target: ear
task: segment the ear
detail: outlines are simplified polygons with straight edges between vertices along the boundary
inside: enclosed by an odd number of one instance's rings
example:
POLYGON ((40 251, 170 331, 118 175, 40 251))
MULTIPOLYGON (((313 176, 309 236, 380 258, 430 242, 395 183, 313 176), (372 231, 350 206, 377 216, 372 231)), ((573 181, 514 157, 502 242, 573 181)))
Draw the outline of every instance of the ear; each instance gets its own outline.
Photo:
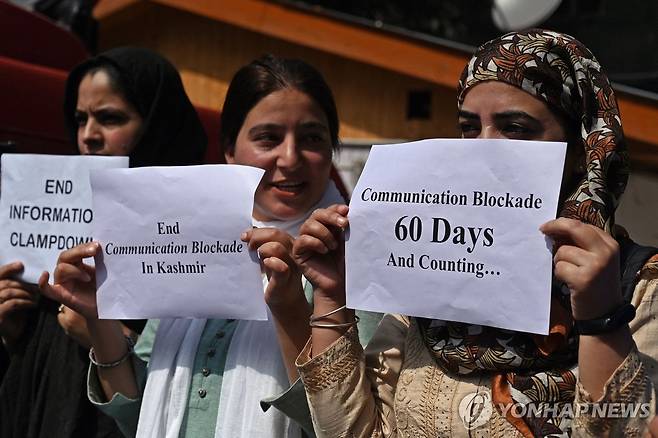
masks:
POLYGON ((235 164, 235 160, 233 152, 229 152, 227 151, 223 153, 227 164, 235 164))

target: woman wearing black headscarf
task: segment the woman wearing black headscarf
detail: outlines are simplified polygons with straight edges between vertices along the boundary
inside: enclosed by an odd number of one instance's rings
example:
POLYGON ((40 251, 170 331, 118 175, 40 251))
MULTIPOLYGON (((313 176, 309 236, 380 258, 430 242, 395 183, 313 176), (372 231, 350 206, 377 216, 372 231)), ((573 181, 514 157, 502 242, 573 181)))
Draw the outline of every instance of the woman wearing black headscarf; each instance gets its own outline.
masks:
MULTIPOLYGON (((119 48, 108 51, 77 66, 71 73, 67 81, 64 107, 66 124, 72 141, 82 155, 129 155, 131 167, 199 164, 203 161, 207 140, 203 127, 193 106, 186 95, 179 75, 174 66, 155 52, 139 48, 119 48)), ((64 332, 68 332, 84 344, 86 329, 72 310, 58 305, 41 296, 37 311, 24 313, 27 323, 21 336, 12 342, 10 366, 0 388, 0 436, 5 437, 121 437, 113 421, 103 415, 88 402, 86 394, 87 351, 64 332)))
POLYGON ((65 109, 66 125, 72 140, 76 143, 81 154, 93 154, 98 152, 85 150, 80 111, 87 108, 78 108, 80 87, 85 78, 91 76, 100 71, 109 75, 111 87, 129 103, 141 118, 141 128, 130 153, 130 167, 180 165, 200 164, 203 160, 207 142, 207 138, 197 114, 186 94, 177 70, 170 62, 156 53, 146 49, 125 47, 110 50, 77 66, 70 74, 66 84, 65 109))

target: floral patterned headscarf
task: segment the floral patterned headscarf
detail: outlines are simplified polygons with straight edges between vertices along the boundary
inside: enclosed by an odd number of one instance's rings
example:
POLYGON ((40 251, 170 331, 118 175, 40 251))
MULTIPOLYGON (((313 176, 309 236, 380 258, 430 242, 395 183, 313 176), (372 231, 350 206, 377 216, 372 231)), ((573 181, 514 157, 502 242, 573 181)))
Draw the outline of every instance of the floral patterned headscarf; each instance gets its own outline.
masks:
MULTIPOLYGON (((628 178, 628 160, 617 103, 611 86, 599 63, 585 46, 570 36, 540 29, 510 33, 486 43, 478 49, 464 70, 458 86, 458 105, 460 109, 468 90, 485 81, 500 81, 518 87, 545 102, 552 110, 573 127, 579 126, 580 144, 570 144, 569 147, 583 147, 586 168, 583 176, 561 207, 560 215, 576 219, 610 231, 614 220, 614 212, 628 178)), ((577 339, 571 331, 572 319, 565 297, 554 284, 549 336, 541 336, 482 326, 416 318, 425 343, 439 365, 452 374, 486 373, 491 375, 492 400, 496 406, 514 403, 538 406, 564 406, 573 403, 577 372, 577 339)), ((505 416, 525 437, 570 434, 572 420, 558 415, 526 414, 522 419, 507 412, 505 416)))
POLYGON ((584 177, 562 206, 560 216, 574 218, 610 231, 614 220, 614 211, 625 188, 628 177, 628 157, 616 99, 608 79, 599 63, 591 52, 580 42, 568 35, 540 29, 509 33, 486 43, 479 47, 462 73, 458 87, 458 104, 460 108, 468 91, 476 85, 486 81, 500 81, 518 87, 545 102, 552 110, 579 127, 582 144, 585 150, 586 171, 584 177))

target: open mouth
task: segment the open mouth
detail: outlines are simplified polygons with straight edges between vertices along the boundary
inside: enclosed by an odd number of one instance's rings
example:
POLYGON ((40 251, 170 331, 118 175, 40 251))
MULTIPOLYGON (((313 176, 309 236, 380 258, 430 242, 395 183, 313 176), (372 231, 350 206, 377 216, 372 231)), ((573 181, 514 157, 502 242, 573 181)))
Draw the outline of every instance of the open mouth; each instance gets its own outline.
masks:
POLYGON ((281 194, 286 195, 295 195, 300 193, 303 191, 307 184, 306 182, 294 181, 283 181, 279 182, 271 183, 270 186, 276 191, 281 194))

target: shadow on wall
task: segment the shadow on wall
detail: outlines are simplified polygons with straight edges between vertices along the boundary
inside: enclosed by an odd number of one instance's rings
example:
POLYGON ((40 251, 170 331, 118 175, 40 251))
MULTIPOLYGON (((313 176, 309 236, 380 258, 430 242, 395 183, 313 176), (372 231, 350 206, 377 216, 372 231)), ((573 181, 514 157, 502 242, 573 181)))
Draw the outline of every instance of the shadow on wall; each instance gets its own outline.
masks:
POLYGON ((635 171, 631 174, 628 185, 622 199, 616 214, 616 222, 627 229, 632 239, 638 243, 646 245, 658 246, 658 221, 657 217, 658 213, 658 174, 652 173, 635 171))

